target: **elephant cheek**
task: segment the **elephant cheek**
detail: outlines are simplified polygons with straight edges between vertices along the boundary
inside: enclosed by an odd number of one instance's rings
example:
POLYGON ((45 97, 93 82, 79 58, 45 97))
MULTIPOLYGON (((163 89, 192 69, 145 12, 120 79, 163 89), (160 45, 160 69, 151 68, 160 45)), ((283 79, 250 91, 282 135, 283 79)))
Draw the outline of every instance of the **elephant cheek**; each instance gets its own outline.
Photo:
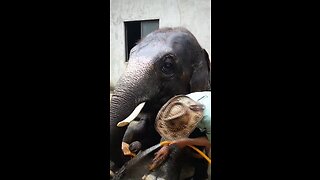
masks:
POLYGON ((186 81, 187 80, 187 76, 186 72, 183 72, 181 76, 180 75, 181 80, 186 81))
POLYGON ((190 80, 191 78, 190 73, 188 73, 184 71, 181 75, 180 77, 182 83, 183 81, 187 87, 188 84, 189 86, 190 80))

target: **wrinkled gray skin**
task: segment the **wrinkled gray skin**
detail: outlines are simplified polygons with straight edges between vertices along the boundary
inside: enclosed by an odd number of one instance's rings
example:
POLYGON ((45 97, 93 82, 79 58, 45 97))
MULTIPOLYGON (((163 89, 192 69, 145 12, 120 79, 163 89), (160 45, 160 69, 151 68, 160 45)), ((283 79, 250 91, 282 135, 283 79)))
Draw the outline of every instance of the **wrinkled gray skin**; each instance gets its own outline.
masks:
POLYGON ((154 127, 154 121, 156 116, 162 105, 172 97, 179 94, 185 94, 198 91, 210 90, 210 63, 207 52, 201 48, 195 37, 187 30, 183 28, 162 28, 151 33, 142 40, 131 50, 127 68, 117 83, 111 100, 110 111, 110 159, 115 164, 114 169, 118 169, 129 159, 124 156, 121 149, 121 143, 127 128, 128 127, 117 128, 117 123, 129 116, 136 106, 142 102, 146 102, 145 107, 142 109, 141 114, 147 114, 148 128, 148 135, 146 137, 149 141, 143 145, 145 149, 160 142, 160 137, 154 127))

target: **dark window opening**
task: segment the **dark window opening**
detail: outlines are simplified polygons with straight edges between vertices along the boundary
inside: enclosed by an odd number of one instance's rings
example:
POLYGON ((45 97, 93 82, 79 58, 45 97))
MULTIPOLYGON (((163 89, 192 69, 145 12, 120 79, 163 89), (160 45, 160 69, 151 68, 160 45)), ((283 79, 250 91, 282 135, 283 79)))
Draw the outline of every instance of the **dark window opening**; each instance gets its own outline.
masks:
POLYGON ((157 29, 159 29, 159 20, 147 20, 143 21, 135 21, 125 22, 125 43, 126 59, 125 61, 127 62, 129 58, 130 50, 135 46, 138 41, 146 36, 153 31, 157 29))

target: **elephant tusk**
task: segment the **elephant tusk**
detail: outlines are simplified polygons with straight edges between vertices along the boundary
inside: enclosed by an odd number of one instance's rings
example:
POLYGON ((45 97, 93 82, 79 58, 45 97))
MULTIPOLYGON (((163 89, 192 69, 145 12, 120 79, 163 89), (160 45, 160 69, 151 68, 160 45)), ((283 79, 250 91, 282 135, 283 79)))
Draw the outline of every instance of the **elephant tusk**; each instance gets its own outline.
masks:
POLYGON ((121 121, 117 124, 117 127, 123 127, 127 125, 136 118, 144 106, 145 104, 145 102, 143 102, 139 104, 135 109, 125 120, 121 121))

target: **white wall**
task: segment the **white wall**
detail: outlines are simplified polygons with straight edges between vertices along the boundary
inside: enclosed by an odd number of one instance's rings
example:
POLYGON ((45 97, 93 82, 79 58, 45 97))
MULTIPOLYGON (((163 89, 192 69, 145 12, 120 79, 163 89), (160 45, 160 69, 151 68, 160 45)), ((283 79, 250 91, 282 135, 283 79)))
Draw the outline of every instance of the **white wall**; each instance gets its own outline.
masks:
POLYGON ((110 87, 113 88, 117 81, 126 68, 125 57, 125 40, 124 21, 159 19, 159 27, 171 27, 182 26, 186 28, 191 32, 192 32, 202 46, 208 53, 211 60, 211 0, 111 0, 110 5, 110 79, 110 87))

